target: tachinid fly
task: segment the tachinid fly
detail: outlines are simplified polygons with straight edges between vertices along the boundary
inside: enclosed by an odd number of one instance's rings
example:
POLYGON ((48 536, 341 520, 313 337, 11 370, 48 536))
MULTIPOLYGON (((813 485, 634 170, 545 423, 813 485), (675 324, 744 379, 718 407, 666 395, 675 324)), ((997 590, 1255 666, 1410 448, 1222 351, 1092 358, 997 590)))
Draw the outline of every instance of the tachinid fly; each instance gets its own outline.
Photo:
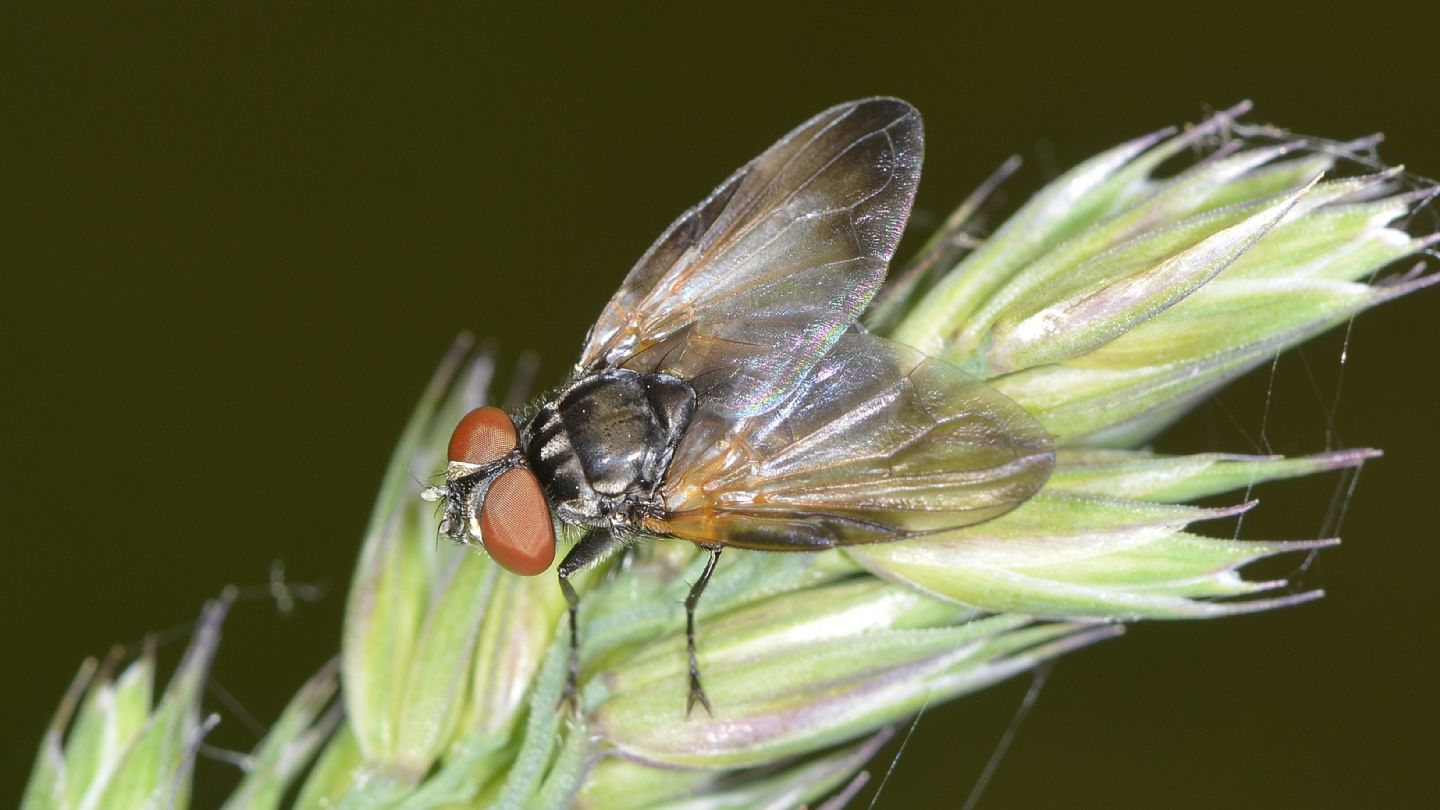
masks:
POLYGON ((694 609, 724 547, 779 551, 816 551, 845 545, 894 541, 989 520, 1028 500, 1047 479, 1055 461, 1050 437, 1032 417, 1003 395, 944 362, 866 333, 857 321, 881 285, 908 214, 920 173, 923 139, 920 115, 903 100, 876 98, 836 106, 807 121, 741 169, 669 227, 632 269, 591 330, 575 370, 522 425, 498 408, 482 407, 464 417, 450 440, 445 486, 426 489, 425 498, 445 501, 441 530, 457 541, 481 544, 498 563, 517 574, 535 575, 548 570, 556 555, 556 519, 588 530, 557 567, 569 608, 572 651, 566 697, 575 706, 579 667, 576 593, 568 578, 636 536, 665 536, 686 539, 709 551, 709 561, 686 601, 690 682, 687 715, 697 702, 711 709, 701 686, 695 650, 694 609))

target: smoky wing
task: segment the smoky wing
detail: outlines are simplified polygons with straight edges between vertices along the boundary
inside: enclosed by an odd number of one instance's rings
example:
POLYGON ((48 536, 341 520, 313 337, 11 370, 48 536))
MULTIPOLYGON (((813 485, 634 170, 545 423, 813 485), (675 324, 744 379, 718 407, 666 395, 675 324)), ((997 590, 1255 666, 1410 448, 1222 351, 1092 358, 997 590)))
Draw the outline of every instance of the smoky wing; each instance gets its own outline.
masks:
POLYGON ((737 423, 702 405, 677 449, 662 494, 669 513, 663 531, 698 542, 770 550, 812 550, 840 545, 882 542, 980 523, 1004 513, 1030 498, 1046 481, 1055 463, 1051 437, 1025 410, 996 390, 945 363, 898 344, 851 329, 782 401, 762 416, 737 423))
POLYGON ((610 366, 669 371, 689 378, 716 371, 708 393, 714 408, 736 419, 759 415, 783 400, 861 314, 881 284, 909 212, 920 170, 924 138, 919 113, 903 101, 881 98, 838 105, 809 120, 729 178, 707 198, 672 224, 633 268, 592 329, 580 365, 592 369, 610 366))

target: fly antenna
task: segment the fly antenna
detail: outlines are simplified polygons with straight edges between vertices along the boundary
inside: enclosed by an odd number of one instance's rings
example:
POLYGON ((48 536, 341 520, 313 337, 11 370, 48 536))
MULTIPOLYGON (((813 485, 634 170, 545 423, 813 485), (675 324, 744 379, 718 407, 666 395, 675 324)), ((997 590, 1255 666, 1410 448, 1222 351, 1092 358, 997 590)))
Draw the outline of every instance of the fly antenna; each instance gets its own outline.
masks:
POLYGON ((422 491, 431 488, 431 487, 419 478, 409 464, 405 464, 404 467, 407 473, 422 491))

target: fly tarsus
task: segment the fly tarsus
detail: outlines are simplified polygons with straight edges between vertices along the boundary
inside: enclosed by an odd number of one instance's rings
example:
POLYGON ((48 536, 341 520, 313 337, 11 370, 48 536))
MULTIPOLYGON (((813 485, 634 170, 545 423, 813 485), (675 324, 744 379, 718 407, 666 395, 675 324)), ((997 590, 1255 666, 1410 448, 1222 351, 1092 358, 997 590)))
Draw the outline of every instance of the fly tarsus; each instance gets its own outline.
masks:
POLYGON ((593 529, 582 538, 567 554, 557 569, 559 585, 567 602, 570 634, 569 655, 566 681, 557 709, 568 706, 572 714, 578 714, 580 709, 578 690, 578 682, 580 670, 580 650, 578 636, 578 620, 579 596, 569 580, 571 575, 609 555, 619 544, 618 538, 606 529, 593 529))
POLYGON ((689 691, 686 703, 686 710, 685 714, 687 719, 691 716, 694 707, 697 703, 701 705, 709 716, 713 717, 713 708, 702 687, 693 649, 690 654, 689 691))
POLYGON ((700 576, 692 586, 685 602, 687 629, 687 644, 689 679, 689 690, 686 705, 686 718, 690 717, 696 702, 704 707, 708 715, 713 716, 713 708, 702 687, 697 657, 695 633, 695 611, 701 596, 716 566, 722 547, 716 546, 707 549, 709 557, 700 576))
POLYGON ((571 716, 579 715, 578 681, 580 662, 578 639, 578 596, 563 573, 560 579, 560 583, 568 604, 570 638, 566 680, 557 709, 568 708, 571 716))

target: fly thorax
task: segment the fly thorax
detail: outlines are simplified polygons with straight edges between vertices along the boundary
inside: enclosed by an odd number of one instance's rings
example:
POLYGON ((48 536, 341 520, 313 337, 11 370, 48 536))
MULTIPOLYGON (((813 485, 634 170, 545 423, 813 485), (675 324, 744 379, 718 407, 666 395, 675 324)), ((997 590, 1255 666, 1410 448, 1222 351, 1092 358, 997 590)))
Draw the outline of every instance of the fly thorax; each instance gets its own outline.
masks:
POLYGON ((624 369, 610 369, 573 380, 542 405, 525 430, 525 446, 530 465, 552 498, 562 519, 589 524, 615 511, 622 501, 652 496, 664 475, 673 452, 693 413, 695 397, 692 387, 680 379, 664 374, 642 374, 624 369))

